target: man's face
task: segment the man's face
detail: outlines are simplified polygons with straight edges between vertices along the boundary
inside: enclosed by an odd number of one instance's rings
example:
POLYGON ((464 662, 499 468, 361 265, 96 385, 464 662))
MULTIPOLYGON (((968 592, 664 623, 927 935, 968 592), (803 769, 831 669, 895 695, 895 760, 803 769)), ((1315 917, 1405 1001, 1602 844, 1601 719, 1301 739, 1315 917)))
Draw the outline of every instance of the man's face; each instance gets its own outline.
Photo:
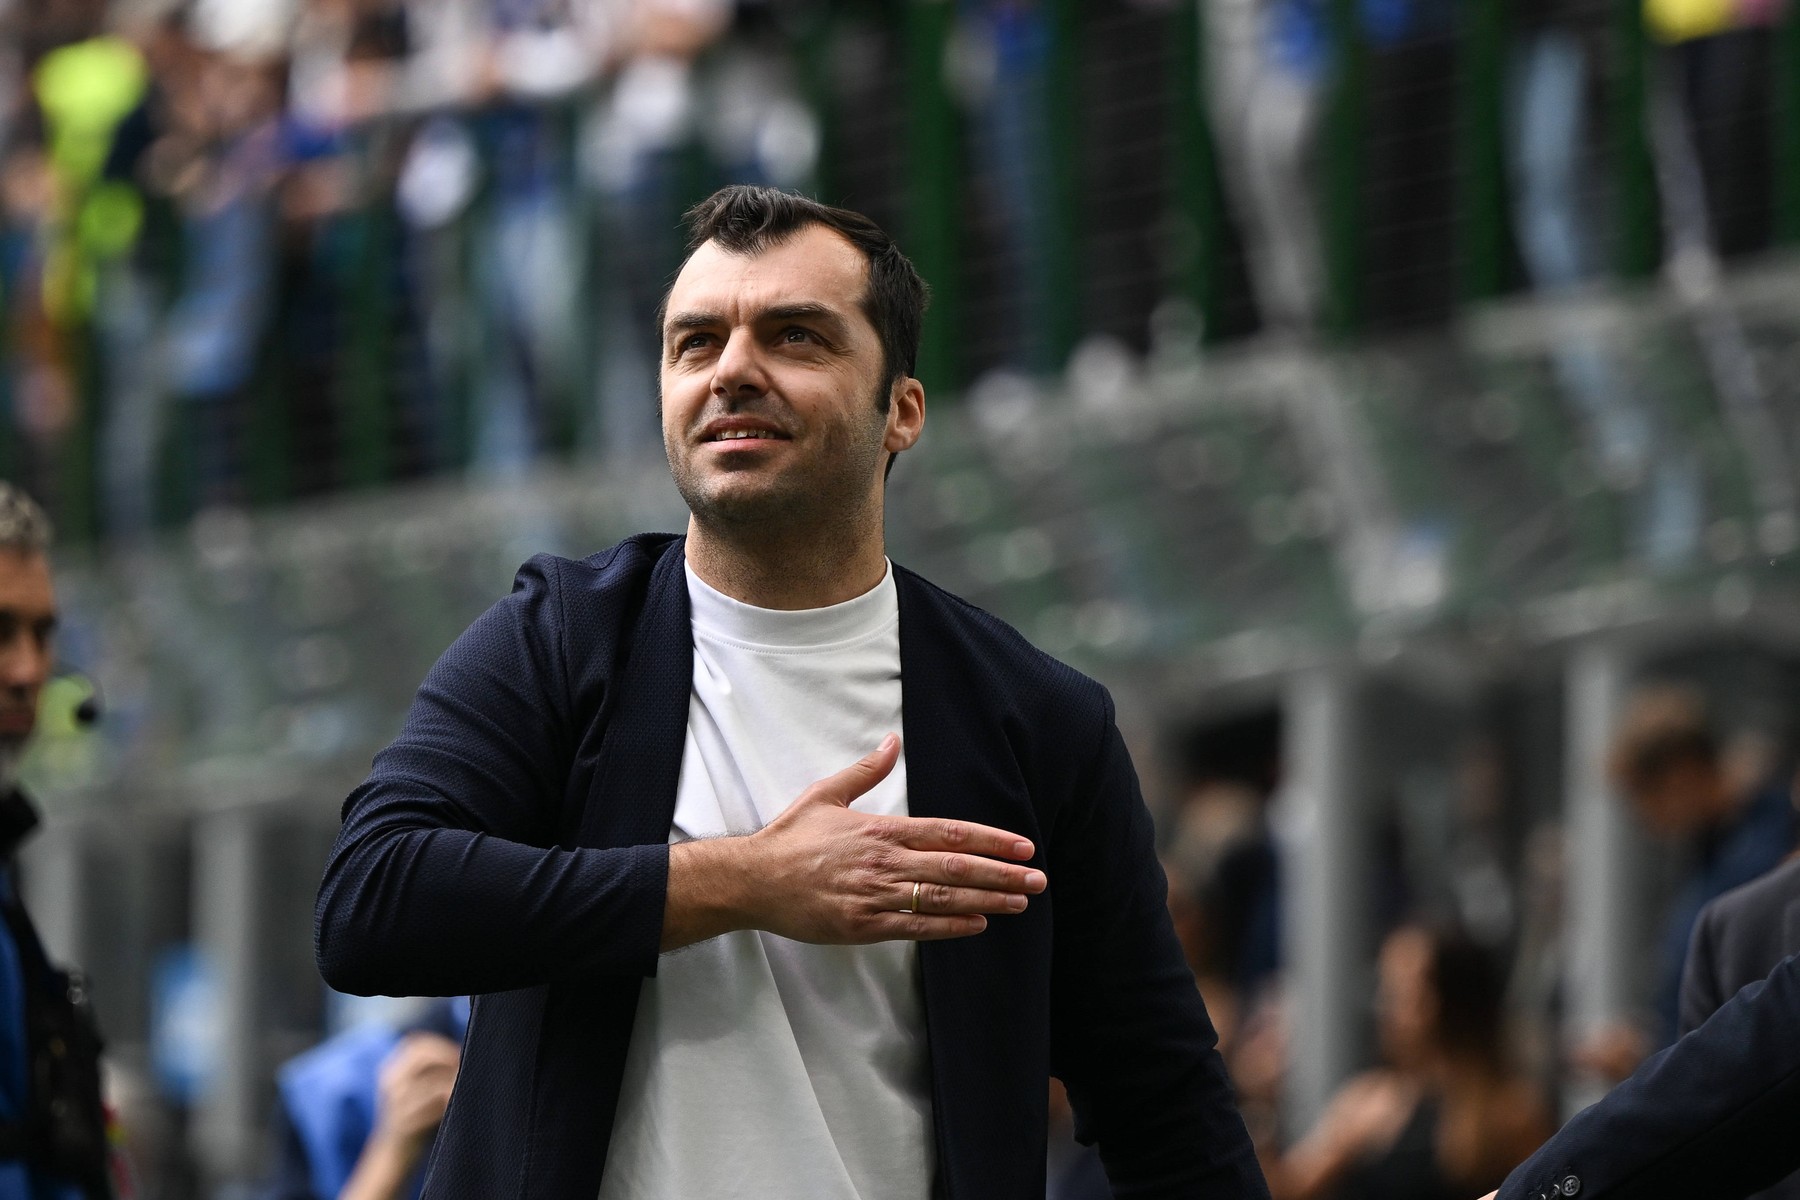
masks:
POLYGON ((1630 798, 1644 822, 1657 836, 1669 839, 1687 838, 1705 828, 1725 805, 1720 801, 1725 782, 1716 765, 1694 759, 1683 759, 1669 764, 1653 775, 1637 781, 1629 790, 1630 798))
POLYGON ((15 756, 33 731, 40 693, 50 674, 53 661, 53 636, 58 615, 47 559, 40 553, 0 550, 0 755, 15 756))
POLYGON ((810 226, 756 255, 736 255, 708 242, 692 254, 670 290, 663 333, 660 379, 664 443, 674 480, 693 513, 701 522, 736 525, 789 522, 878 503, 887 454, 911 447, 923 425, 923 391, 913 379, 888 388, 879 336, 861 307, 869 275, 864 257, 848 240, 824 226, 810 226), (880 401, 886 395, 892 402, 884 414, 880 401))

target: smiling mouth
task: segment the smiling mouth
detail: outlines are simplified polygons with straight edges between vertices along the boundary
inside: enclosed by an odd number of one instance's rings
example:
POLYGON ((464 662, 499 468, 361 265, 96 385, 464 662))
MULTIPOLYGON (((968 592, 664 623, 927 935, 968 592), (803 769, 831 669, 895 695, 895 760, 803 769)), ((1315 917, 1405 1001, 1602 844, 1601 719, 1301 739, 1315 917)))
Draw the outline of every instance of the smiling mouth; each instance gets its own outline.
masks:
POLYGON ((756 440, 788 440, 785 436, 771 430, 748 430, 740 429, 722 431, 703 439, 709 443, 747 441, 756 440))

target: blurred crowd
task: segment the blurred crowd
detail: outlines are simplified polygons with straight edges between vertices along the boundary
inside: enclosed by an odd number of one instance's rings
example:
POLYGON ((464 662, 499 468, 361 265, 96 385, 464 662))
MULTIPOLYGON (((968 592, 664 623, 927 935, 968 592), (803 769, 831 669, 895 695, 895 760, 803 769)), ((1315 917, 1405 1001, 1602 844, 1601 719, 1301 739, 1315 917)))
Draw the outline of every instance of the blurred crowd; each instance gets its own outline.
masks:
MULTIPOLYGON (((1647 1056, 1699 1025, 1736 987, 1713 995, 1705 963, 1690 962, 1703 912, 1715 900, 1775 872, 1796 850, 1794 764, 1767 734, 1726 730, 1700 690, 1684 682, 1647 682, 1633 695, 1615 730, 1606 771, 1633 820, 1662 847, 1668 868, 1651 916, 1648 988, 1635 1015, 1577 1038, 1563 1012, 1567 971, 1561 823, 1519 828, 1517 785, 1492 741, 1476 735, 1452 753, 1457 766, 1411 814, 1403 797, 1388 812, 1369 877, 1388 886, 1341 902, 1369 911, 1377 937, 1366 950, 1375 963, 1364 1031, 1368 1069, 1345 1082, 1314 1120, 1298 1120, 1287 1089, 1292 1012, 1278 927, 1284 910, 1282 872, 1290 804, 1276 770, 1243 748, 1271 744, 1253 728, 1226 726, 1191 759, 1192 782, 1163 823, 1171 913, 1212 1016, 1275 1200, 1393 1196, 1448 1200, 1487 1194, 1544 1141, 1578 1102, 1628 1077, 1647 1056)), ((1078 1154, 1068 1176, 1066 1200, 1107 1196, 1078 1154)))
POLYGON ((655 430, 646 355, 648 314, 676 253, 670 195, 685 192, 692 105, 730 115, 707 126, 716 158, 731 175, 799 185, 810 170, 817 132, 744 19, 729 50, 714 46, 738 16, 728 0, 626 0, 417 3, 389 0, 169 4, 61 0, 7 9, 0 74, 0 284, 6 298, 6 391, 18 477, 61 509, 85 483, 99 499, 98 526, 129 538, 171 513, 417 474, 465 458, 485 472, 514 472, 557 438, 641 450, 655 430), (691 79, 694 58, 713 48, 705 98, 691 79), (99 478, 71 477, 71 456, 86 451, 99 478), (611 412, 594 407, 604 395, 630 397, 611 412), (603 263, 586 263, 600 237, 609 248, 603 263), (258 448, 273 445, 282 462, 257 461, 258 448))
MULTIPOLYGON (((1527 288, 1558 294, 1657 254, 1702 295, 1718 258, 1769 246, 1779 218, 1774 84, 1780 0, 1644 0, 1637 30, 1603 0, 1541 0, 1496 6, 1488 25, 1451 0, 1361 0, 1343 21, 1325 0, 1142 0, 1106 6, 967 0, 952 5, 770 0, 13 0, 0 11, 1 468, 43 496, 71 534, 129 539, 211 505, 263 502, 456 468, 505 477, 546 451, 628 459, 654 453, 650 320, 677 256, 675 217, 685 203, 730 180, 826 192, 901 230, 939 293, 926 350, 936 385, 1087 369, 1251 332, 1378 331, 1445 319, 1464 298, 1527 288), (1202 90, 1203 127, 1184 125, 1185 88, 1202 90)), ((1610 478, 1645 484, 1639 548, 1653 561, 1677 562, 1692 549, 1698 471, 1590 338, 1569 336, 1554 364, 1610 478)))

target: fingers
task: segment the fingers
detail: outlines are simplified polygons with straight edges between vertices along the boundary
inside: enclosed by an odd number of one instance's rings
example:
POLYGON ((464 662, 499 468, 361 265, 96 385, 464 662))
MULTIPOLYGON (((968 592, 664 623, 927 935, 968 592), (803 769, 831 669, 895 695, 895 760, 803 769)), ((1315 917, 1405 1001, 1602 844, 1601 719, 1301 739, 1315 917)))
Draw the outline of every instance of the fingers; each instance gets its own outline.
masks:
POLYGON ((1021 861, 1030 859, 1035 851, 1030 841, 1014 833, 997 828, 968 822, 934 818, 895 818, 892 833, 894 840, 911 849, 925 851, 957 851, 964 855, 976 855, 1021 861))
POLYGON ((880 915, 867 925, 864 941, 871 942, 900 940, 915 941, 945 940, 979 934, 987 927, 987 918, 977 914, 966 914, 949 916, 895 912, 880 915))
POLYGON ((381 1068, 380 1086, 395 1095, 445 1086, 455 1078, 460 1060, 460 1046, 455 1042, 436 1034, 417 1032, 405 1036, 381 1068))
POLYGON ((914 880, 930 887, 939 886, 1027 896, 1043 892, 1047 886, 1046 873, 1037 869, 967 854, 944 853, 906 856, 894 865, 908 889, 914 880))
POLYGON ((848 767, 811 785, 800 798, 819 800, 846 806, 873 788, 890 774, 898 759, 900 742, 897 735, 889 732, 876 749, 848 767))
POLYGON ((1023 911, 1029 902, 1027 895, 1014 891, 996 891, 921 882, 915 891, 909 885, 896 909, 906 911, 916 902, 911 911, 928 915, 1011 914, 1023 911))

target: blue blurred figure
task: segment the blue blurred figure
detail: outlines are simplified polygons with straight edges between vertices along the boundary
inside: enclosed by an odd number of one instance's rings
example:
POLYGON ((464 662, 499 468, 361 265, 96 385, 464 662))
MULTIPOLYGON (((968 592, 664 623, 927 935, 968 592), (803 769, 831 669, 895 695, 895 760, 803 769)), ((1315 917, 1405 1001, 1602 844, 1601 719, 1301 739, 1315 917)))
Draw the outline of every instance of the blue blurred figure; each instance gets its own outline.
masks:
POLYGON ((469 1008, 467 998, 431 1002, 415 1019, 396 1026, 379 1020, 350 1027, 283 1065, 278 1074, 277 1134, 280 1159, 262 1200, 397 1200, 418 1195, 423 1181, 422 1166, 454 1085, 469 1008))

